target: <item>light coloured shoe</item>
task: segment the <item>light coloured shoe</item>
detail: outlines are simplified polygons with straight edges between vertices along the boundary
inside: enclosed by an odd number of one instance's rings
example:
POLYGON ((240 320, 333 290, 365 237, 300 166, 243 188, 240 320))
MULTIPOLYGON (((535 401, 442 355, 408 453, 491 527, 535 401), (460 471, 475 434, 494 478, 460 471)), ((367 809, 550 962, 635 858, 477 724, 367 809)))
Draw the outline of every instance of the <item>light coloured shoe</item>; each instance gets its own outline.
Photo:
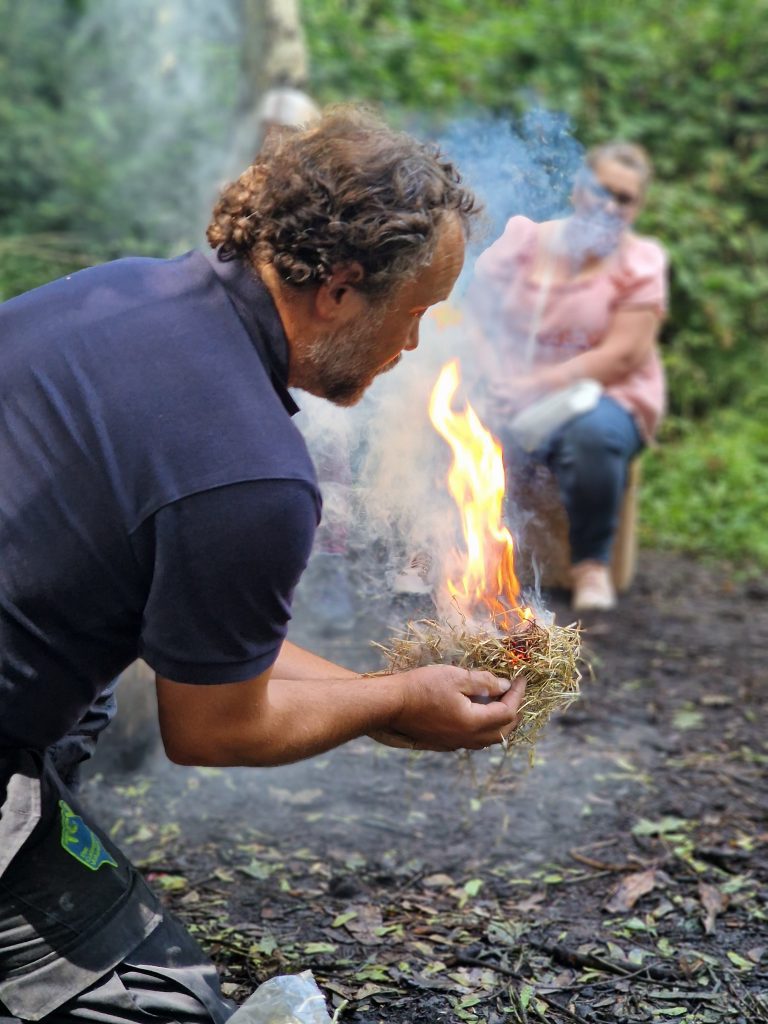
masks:
POLYGON ((585 560, 571 567, 572 592, 572 608, 577 611, 600 610, 610 610, 616 607, 617 601, 616 593, 611 579, 609 567, 599 562, 592 560, 585 560))
POLYGON ((412 556, 405 568, 398 573, 393 582, 393 592, 401 594, 424 595, 432 593, 433 586, 431 578, 432 560, 431 556, 425 552, 419 551, 412 556))

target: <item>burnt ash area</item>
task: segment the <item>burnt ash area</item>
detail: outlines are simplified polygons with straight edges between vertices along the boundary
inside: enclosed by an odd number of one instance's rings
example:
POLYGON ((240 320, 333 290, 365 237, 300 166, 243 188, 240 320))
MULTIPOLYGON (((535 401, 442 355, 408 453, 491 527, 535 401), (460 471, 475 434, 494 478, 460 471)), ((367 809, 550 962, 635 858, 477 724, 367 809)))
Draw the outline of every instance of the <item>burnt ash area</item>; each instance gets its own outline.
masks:
MULTIPOLYGON (((363 740, 299 765, 267 770, 183 769, 168 765, 160 754, 141 774, 98 774, 86 783, 85 800, 218 963, 227 994, 240 1000, 271 975, 312 969, 340 1023, 435 1024, 439 1022, 663 1022, 756 1024, 768 1020, 768 818, 765 651, 768 646, 768 591, 759 584, 734 582, 725 571, 666 554, 642 552, 637 581, 617 612, 585 622, 585 648, 593 671, 582 680, 583 698, 548 726, 531 769, 523 754, 415 755, 363 740)), ((312 636, 311 619, 296 639, 351 667, 372 668, 366 642, 386 637, 381 623, 359 622, 352 633, 325 640, 312 636)), ((554 598, 559 621, 569 621, 567 609, 554 598)))

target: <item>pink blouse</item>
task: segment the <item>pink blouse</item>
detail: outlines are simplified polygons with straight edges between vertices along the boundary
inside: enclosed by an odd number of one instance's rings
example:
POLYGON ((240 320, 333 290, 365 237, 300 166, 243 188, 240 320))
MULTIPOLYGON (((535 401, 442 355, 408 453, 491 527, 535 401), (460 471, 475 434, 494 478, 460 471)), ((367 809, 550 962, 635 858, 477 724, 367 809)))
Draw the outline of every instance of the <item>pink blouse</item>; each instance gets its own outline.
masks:
MULTIPOLYGON (((566 282, 552 282, 543 296, 545 270, 538 268, 538 279, 532 277, 541 225, 519 215, 510 219, 502 236, 480 255, 475 266, 474 298, 487 287, 496 294, 494 304, 500 325, 495 341, 503 364, 519 367, 530 340, 534 342, 533 366, 560 363, 601 343, 615 313, 621 310, 653 307, 663 319, 667 309, 667 260, 663 247, 654 239, 628 233, 600 271, 566 282)), ((632 413, 646 442, 653 437, 665 409, 666 397, 664 374, 656 344, 645 361, 622 381, 606 387, 605 392, 632 413)))

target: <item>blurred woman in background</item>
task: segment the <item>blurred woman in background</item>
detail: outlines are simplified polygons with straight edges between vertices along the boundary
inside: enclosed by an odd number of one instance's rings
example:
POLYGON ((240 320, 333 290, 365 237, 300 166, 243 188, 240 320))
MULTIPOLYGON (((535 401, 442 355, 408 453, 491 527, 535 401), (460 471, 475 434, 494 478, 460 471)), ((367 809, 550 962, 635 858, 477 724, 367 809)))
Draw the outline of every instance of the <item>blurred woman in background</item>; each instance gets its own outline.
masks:
POLYGON ((489 415, 493 429, 504 437, 517 414, 545 400, 541 407, 551 422, 532 454, 554 473, 569 520, 573 606, 578 610, 613 608, 617 600, 608 567, 630 462, 653 437, 665 408, 665 383, 656 340, 667 306, 667 259, 658 241, 633 233, 632 226, 643 205, 652 172, 649 156, 638 146, 618 141, 591 148, 574 188, 570 216, 538 224, 520 215, 510 219, 502 236, 479 257, 468 297, 479 334, 490 399, 489 415), (584 380, 593 381, 588 412, 573 399, 584 380))

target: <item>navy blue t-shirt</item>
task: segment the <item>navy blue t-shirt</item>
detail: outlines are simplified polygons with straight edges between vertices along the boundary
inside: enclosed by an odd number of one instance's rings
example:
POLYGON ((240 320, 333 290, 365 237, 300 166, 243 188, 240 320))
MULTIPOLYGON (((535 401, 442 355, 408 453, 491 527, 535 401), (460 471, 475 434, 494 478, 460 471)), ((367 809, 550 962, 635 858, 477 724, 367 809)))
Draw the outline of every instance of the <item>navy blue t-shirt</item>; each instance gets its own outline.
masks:
POLYGON ((275 660, 287 628, 292 592, 307 562, 321 507, 314 470, 302 437, 290 418, 297 409, 287 391, 288 347, 279 317, 266 288, 241 261, 222 263, 194 251, 174 260, 126 259, 73 274, 0 305, 0 746, 47 747, 75 726, 105 684, 138 656, 168 679, 199 684, 241 681, 265 671, 275 660))

